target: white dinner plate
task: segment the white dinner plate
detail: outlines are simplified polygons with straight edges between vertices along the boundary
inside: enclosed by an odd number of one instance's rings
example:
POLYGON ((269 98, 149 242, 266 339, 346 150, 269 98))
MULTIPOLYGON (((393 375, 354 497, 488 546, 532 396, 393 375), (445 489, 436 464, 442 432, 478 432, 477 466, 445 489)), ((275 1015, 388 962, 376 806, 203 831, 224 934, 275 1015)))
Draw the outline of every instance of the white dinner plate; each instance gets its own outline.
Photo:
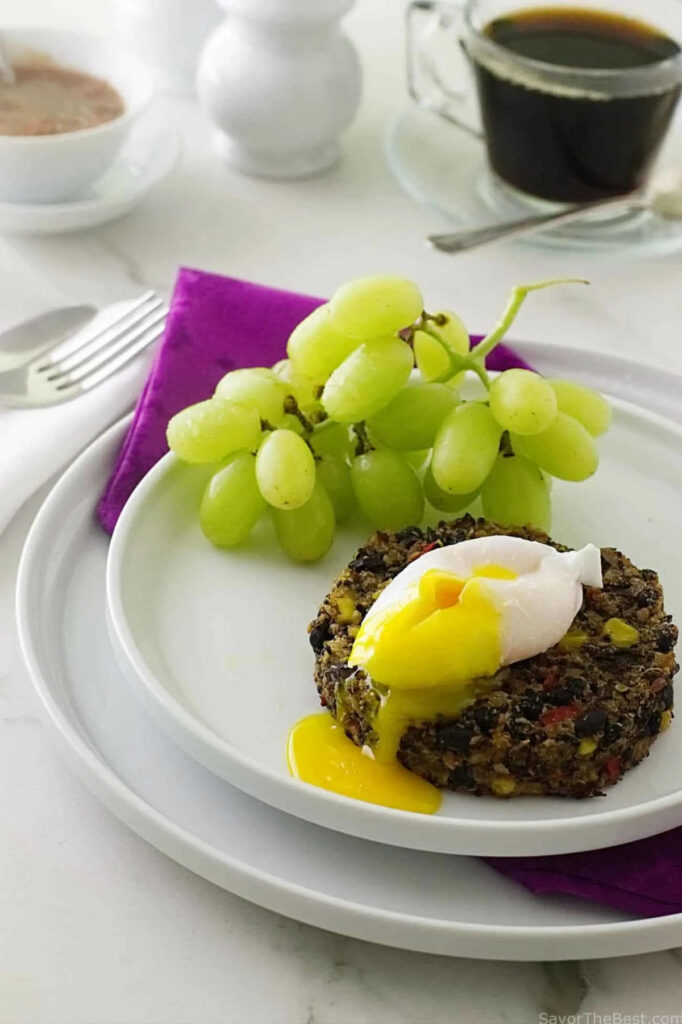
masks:
POLYGON ((177 131, 172 122, 153 106, 132 128, 130 135, 109 170, 79 199, 61 203, 27 204, 0 202, 0 231, 14 234, 43 235, 74 232, 101 225, 122 217, 143 200, 150 191, 174 169, 180 154, 180 143, 177 131))
POLYGON ((674 947, 682 943, 682 914, 643 920, 585 901, 565 897, 535 896, 474 859, 396 849, 340 835, 284 814, 239 792, 181 752, 147 716, 117 665, 106 634, 104 582, 108 540, 94 520, 94 508, 128 424, 124 421, 95 442, 69 469, 47 499, 32 528, 21 563, 16 605, 22 648, 53 733, 70 764, 93 793, 128 826, 185 867, 248 900, 312 925, 367 940, 426 952, 491 959, 529 960, 578 959, 634 954, 674 947))
MULTIPOLYGON (((445 791, 440 810, 431 817, 350 799, 290 778, 284 754, 289 730, 298 719, 320 709, 312 678, 313 660, 306 629, 335 577, 370 531, 340 531, 329 555, 313 566, 293 565, 277 547, 268 520, 261 522, 249 544, 237 550, 217 550, 205 540, 198 525, 197 506, 210 469, 184 466, 169 454, 147 475, 128 502, 113 536, 108 565, 108 604, 115 650, 133 685, 161 725, 184 750, 227 781, 271 805, 316 824, 374 841, 434 852, 502 856, 566 853, 614 845, 649 836, 682 823, 682 727, 674 727, 658 739, 650 756, 602 798, 587 801, 528 796, 505 801, 445 791)), ((596 476, 582 485, 554 483, 554 538, 577 548, 589 542, 619 547, 639 565, 660 571, 668 611, 682 623, 682 577, 679 572, 679 511, 682 494, 682 427, 642 409, 616 399, 613 427, 601 441, 602 463, 596 476)))

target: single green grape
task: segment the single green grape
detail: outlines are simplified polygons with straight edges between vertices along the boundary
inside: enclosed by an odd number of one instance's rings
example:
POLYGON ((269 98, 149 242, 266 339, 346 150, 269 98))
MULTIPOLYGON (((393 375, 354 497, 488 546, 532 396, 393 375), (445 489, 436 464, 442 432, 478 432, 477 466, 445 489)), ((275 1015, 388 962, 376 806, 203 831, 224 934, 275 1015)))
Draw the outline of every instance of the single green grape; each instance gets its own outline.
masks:
POLYGON ((455 407, 445 418, 435 439, 431 466, 434 479, 440 488, 450 494, 468 494, 479 489, 491 470, 498 451, 502 430, 487 405, 477 402, 467 402, 455 407))
POLYGON ((597 447, 591 435, 579 421, 560 411, 551 426, 543 433, 529 436, 510 435, 513 450, 531 460, 546 472, 560 479, 577 482, 582 481, 593 475, 597 468, 599 459, 597 447))
POLYGON ((273 426, 280 426, 284 415, 284 400, 289 393, 289 389, 286 383, 278 378, 272 370, 260 367, 234 370, 225 375, 217 385, 215 395, 222 398, 227 398, 254 406, 257 410, 261 418, 273 426))
POLYGON ((307 502, 293 510, 282 510, 275 507, 272 511, 274 525, 279 543, 289 557, 297 562, 309 562, 318 560, 326 554, 333 541, 335 530, 335 517, 331 500, 322 484, 318 479, 307 502))
POLYGON ((400 391, 391 402, 367 422, 368 428, 381 444, 403 451, 412 451, 431 447, 438 429, 446 414, 456 405, 458 400, 455 392, 444 384, 428 383, 406 388, 400 391))
POLYGON ((413 324, 420 316, 423 310, 423 301, 420 291, 412 281, 399 277, 387 275, 375 275, 351 281, 336 290, 329 304, 333 327, 343 335, 368 340, 394 333, 413 324))
POLYGON ((550 379, 548 382, 552 388, 556 397, 559 410, 577 420, 584 426, 593 437, 597 437, 606 432, 610 425, 612 418, 612 410, 606 399, 596 391, 568 380, 558 379, 550 379))
POLYGON ((534 463, 520 455, 509 455, 499 454, 490 474, 484 483, 481 492, 484 516, 502 526, 533 526, 547 532, 551 525, 551 502, 548 484, 541 471, 534 463))
POLYGON ((461 358, 468 356, 470 349, 470 339, 462 320, 452 311, 440 311, 433 316, 446 319, 442 325, 433 320, 429 321, 429 332, 422 330, 415 332, 413 342, 416 364, 425 381, 441 380, 454 377, 453 384, 459 384, 460 374, 453 375, 450 371, 452 367, 452 360, 448 353, 461 358), (439 340, 432 335, 438 335, 439 340))
POLYGON ((468 356, 470 349, 470 338, 462 319, 455 313, 448 310, 441 310, 433 314, 434 320, 430 320, 429 327, 437 333, 451 351, 461 356, 468 356), (439 324, 440 319, 445 321, 439 324))
POLYGON ((359 422, 373 416, 389 403, 406 384, 413 367, 413 355, 409 345, 396 337, 389 337, 363 343, 330 375, 322 395, 322 405, 329 416, 338 422, 347 423, 359 422))
POLYGON ((378 449, 356 457, 351 464, 351 478, 356 498, 362 511, 377 528, 395 530, 420 522, 424 513, 424 497, 421 482, 416 472, 401 453, 388 449, 378 449))
POLYGON ((212 476, 205 490, 200 507, 200 526, 206 537, 215 545, 229 547, 240 543, 245 540, 266 508, 266 503, 261 494, 257 484, 255 470, 255 456, 249 452, 239 452, 212 476))
POLYGON ((340 423, 327 419, 316 426, 310 440, 314 452, 318 455, 333 455, 342 459, 349 455, 351 447, 351 441, 348 424, 340 423))
POLYGON ((438 341, 425 331, 417 330, 414 335, 413 344, 415 363, 424 381, 428 382, 445 379, 452 365, 448 353, 438 341))
POLYGON ((435 480, 430 465, 424 473, 423 482, 423 488, 426 499, 432 507, 440 511, 451 513, 460 512, 472 505, 480 493, 479 489, 467 494, 450 494, 439 487, 435 480))
POLYGON ((502 373, 492 381, 489 393, 490 408, 497 421, 503 429, 524 435, 534 435, 542 432, 550 426, 556 417, 558 409, 556 396, 550 384, 540 375, 528 370, 517 368, 502 373))
POLYGON ((288 393, 294 397, 300 409, 305 410, 319 404, 320 386, 310 379, 298 373, 289 359, 282 359, 272 367, 274 374, 287 385, 288 393))
POLYGON ((190 406, 176 414, 169 422, 166 435, 169 447, 181 460, 190 463, 208 463, 221 461, 231 453, 243 449, 257 449, 261 432, 260 418, 255 408, 238 402, 220 398, 213 398, 190 406))
POLYGON ((334 455, 327 454, 321 457, 316 463, 317 476, 323 485, 333 504, 336 522, 340 524, 346 521, 351 514, 355 505, 355 500, 348 463, 334 455))
POLYGON ((360 343, 359 339, 347 336, 336 330, 332 323, 329 303, 319 307, 298 324, 290 336, 287 345, 287 352, 290 360, 298 373, 320 384, 325 382, 333 371, 360 343))
POLYGON ((278 509, 295 509, 306 503, 311 496, 315 483, 315 462, 312 452, 304 440, 291 430, 277 429, 266 435, 257 453, 255 468, 257 481, 262 495, 269 504, 278 509))

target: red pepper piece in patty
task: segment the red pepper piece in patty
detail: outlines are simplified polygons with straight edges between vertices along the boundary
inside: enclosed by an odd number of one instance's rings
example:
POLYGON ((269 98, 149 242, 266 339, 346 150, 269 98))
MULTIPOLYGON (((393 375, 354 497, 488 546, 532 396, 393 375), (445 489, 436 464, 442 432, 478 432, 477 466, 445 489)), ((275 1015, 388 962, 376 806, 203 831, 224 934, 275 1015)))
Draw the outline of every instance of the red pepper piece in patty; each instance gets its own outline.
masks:
POLYGON ((437 542, 433 542, 428 544, 424 547, 417 551, 411 554, 407 560, 408 564, 413 561, 420 557, 424 554, 436 548, 437 547, 442 546, 437 542))
POLYGON ((565 720, 575 718, 581 713, 582 707, 576 703, 567 705, 549 708, 540 715, 539 721, 542 726, 545 727, 557 724, 565 720))

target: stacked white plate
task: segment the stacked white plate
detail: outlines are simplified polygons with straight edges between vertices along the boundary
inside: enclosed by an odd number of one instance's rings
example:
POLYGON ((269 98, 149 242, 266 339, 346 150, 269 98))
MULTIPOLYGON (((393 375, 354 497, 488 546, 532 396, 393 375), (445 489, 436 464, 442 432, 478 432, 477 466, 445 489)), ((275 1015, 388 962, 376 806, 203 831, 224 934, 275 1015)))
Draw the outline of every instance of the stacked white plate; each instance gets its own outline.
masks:
MULTIPOLYGON (((185 866, 247 899, 323 928, 401 947, 448 954, 501 959, 560 959, 608 956, 666 948, 682 942, 682 915, 638 920, 585 900, 531 895, 475 857, 545 854, 600 848, 658 833, 682 823, 681 730, 675 726, 658 740, 649 758, 600 801, 560 801, 541 798, 495 801, 448 793, 435 817, 411 814, 350 800, 292 780, 283 755, 289 727, 317 707, 306 628, 333 578, 363 537, 342 533, 325 561, 313 567, 294 567, 278 553, 266 529, 240 552, 220 552, 205 543, 197 526, 196 499, 204 471, 179 466, 169 455, 143 480, 126 507, 110 545, 93 518, 94 507, 127 426, 122 422, 94 443, 59 481, 33 526, 20 569, 18 612, 22 644, 35 683, 68 758, 91 789, 132 828, 185 866)), ((568 544, 614 544, 639 564, 660 570, 669 613, 682 622, 678 527, 682 474, 681 379, 617 359, 524 344, 522 352, 541 371, 580 378, 616 396, 614 426, 602 443, 602 465, 596 477, 579 487, 557 484, 553 534, 568 544)))

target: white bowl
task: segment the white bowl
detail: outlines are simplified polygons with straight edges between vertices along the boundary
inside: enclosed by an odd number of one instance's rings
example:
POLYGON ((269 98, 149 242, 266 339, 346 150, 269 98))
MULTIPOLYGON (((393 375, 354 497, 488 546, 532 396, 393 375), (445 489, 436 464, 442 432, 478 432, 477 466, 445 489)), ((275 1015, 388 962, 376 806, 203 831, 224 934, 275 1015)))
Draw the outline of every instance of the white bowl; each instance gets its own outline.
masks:
POLYGON ((134 121, 150 102, 154 89, 152 75, 137 58, 102 38, 79 33, 37 29, 25 30, 3 30, 2 37, 10 61, 30 52, 44 53, 60 65, 105 79, 119 92, 124 102, 124 113, 112 121, 90 128, 53 135, 27 136, 0 135, 0 201, 23 203, 47 203, 67 201, 79 197, 109 168, 127 136, 134 121))

